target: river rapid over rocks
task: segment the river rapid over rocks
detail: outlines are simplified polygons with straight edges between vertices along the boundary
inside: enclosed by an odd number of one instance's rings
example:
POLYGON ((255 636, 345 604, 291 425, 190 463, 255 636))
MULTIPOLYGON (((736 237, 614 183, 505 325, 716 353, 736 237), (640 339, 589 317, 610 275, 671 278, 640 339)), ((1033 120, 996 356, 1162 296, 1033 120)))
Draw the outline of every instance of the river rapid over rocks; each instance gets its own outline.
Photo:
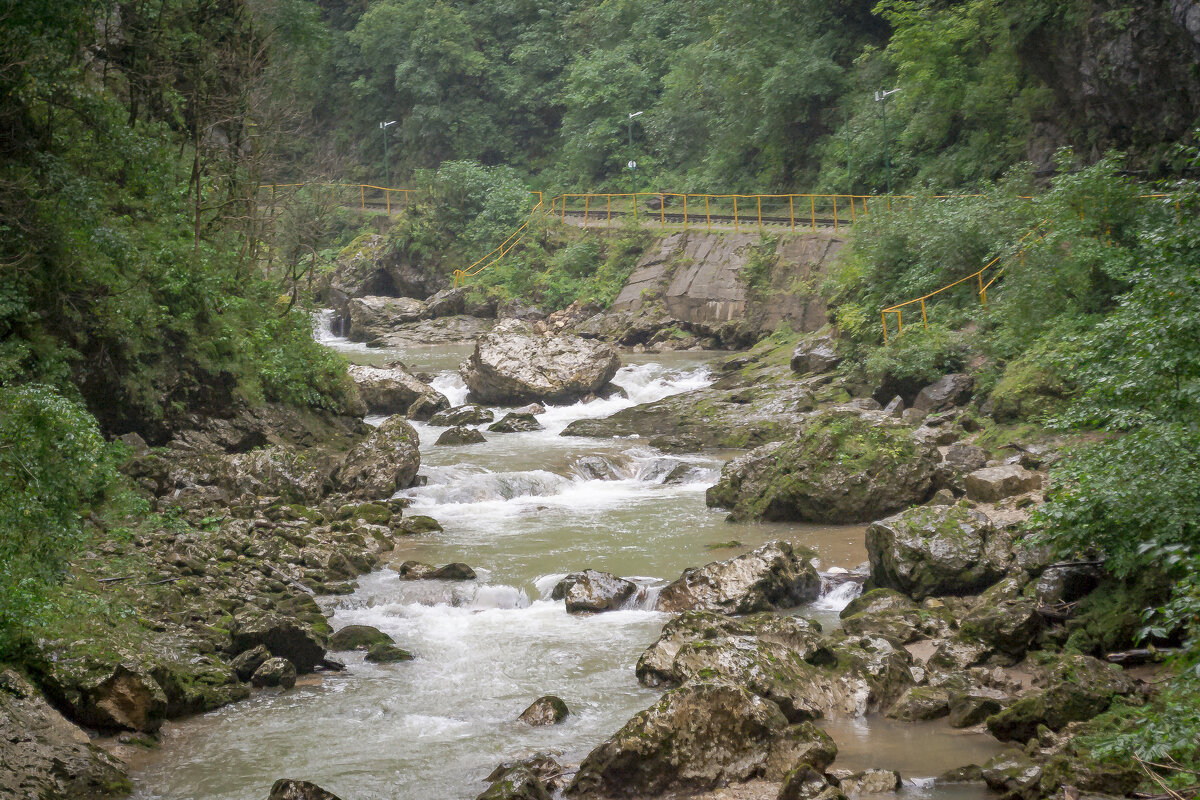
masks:
MULTIPOLYGON (((404 538, 387 557, 384 567, 361 577, 354 593, 318 599, 334 631, 349 625, 372 625, 416 658, 402 663, 371 663, 361 651, 335 653, 348 669, 301 677, 291 691, 265 690, 244 701, 189 720, 164 724, 159 748, 134 762, 135 800, 263 800, 278 777, 310 780, 345 800, 471 799, 488 787, 484 779, 499 763, 545 751, 571 770, 634 715, 658 702, 663 690, 640 684, 634 665, 676 615, 655 611, 658 592, 688 568, 731 558, 778 539, 804 549, 822 574, 819 599, 784 613, 814 620, 829 630, 838 627, 838 613, 858 595, 865 570, 864 526, 796 522, 736 523, 705 504, 705 491, 717 482, 727 454, 667 454, 635 436, 605 440, 560 435, 569 425, 707 387, 715 380, 711 353, 687 352, 628 356, 612 382, 622 390, 600 399, 533 409, 540 430, 493 434, 485 421, 467 426, 482 432, 484 443, 456 446, 434 444, 447 427, 413 421, 420 440, 421 478, 395 495, 410 504, 404 515, 429 515, 445 530, 404 538), (551 593, 566 574, 600 569, 639 587, 615 609, 599 614, 571 614, 551 593), (544 694, 563 698, 570 712, 560 724, 533 727, 517 720, 522 711, 544 694), (469 564, 474 580, 400 580, 400 564, 469 564)), ((981 763, 999 750, 993 738, 932 723, 901 724, 880 718, 833 717, 821 722, 842 750, 835 767, 900 770, 906 795, 951 799, 981 796, 980 785, 932 786, 933 776, 968 763, 981 763)), ((316 336, 357 363, 381 366, 397 358, 447 398, 452 408, 466 404, 468 389, 456 370, 470 352, 469 345, 413 346, 401 351, 370 350, 329 333, 325 314, 316 336)), ((739 797, 775 797, 779 785, 757 791, 751 783, 739 797)), ((492 407, 495 420, 513 410, 492 407)))

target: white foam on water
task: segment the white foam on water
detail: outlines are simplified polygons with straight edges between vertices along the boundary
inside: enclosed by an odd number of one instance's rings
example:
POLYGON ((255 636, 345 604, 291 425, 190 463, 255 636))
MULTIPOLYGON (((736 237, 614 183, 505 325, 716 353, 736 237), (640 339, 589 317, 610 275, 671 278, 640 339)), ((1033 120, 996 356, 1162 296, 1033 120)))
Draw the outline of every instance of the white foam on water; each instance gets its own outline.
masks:
POLYGON ((837 584, 810 605, 814 610, 839 612, 846 608, 850 603, 862 593, 862 584, 857 581, 845 581, 837 584))

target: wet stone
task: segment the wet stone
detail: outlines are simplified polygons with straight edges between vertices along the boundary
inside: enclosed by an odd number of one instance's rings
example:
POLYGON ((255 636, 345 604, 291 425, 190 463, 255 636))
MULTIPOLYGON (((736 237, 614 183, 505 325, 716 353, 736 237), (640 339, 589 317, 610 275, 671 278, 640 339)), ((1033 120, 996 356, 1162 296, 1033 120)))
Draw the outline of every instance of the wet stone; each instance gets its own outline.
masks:
POLYGON ((546 695, 536 700, 522 712, 518 720, 532 726, 542 726, 558 724, 564 721, 570 713, 566 704, 561 698, 551 695, 546 695))

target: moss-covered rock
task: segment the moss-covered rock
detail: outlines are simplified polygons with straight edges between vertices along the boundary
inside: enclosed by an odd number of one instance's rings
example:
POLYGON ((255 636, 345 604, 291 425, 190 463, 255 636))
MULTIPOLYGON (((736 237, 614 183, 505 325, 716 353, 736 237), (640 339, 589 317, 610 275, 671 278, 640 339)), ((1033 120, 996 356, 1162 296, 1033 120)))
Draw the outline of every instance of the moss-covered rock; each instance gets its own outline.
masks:
POLYGON ((1018 661, 1032 645, 1042 627, 1042 619, 1038 612, 1038 600, 1025 596, 1021 591, 1026 581, 1021 572, 1021 577, 1009 577, 997 583, 984 592, 961 623, 961 636, 984 643, 995 652, 1018 661))
POLYGON ((917 600, 932 596, 971 594, 987 588, 1004 574, 1011 556, 1011 538, 992 525, 986 515, 960 504, 952 506, 938 506, 914 508, 874 523, 867 529, 866 542, 871 568, 871 585, 895 589, 917 600))
POLYGON ((414 660, 413 654, 391 643, 378 642, 369 646, 365 660, 373 663, 388 664, 414 660))
POLYGON ((949 715, 949 693, 941 688, 925 686, 915 686, 910 688, 887 710, 886 715, 891 718, 906 721, 919 721, 936 719, 949 715))
POLYGON ((393 530, 399 535, 416 535, 439 532, 443 530, 441 524, 434 518, 424 515, 413 515, 405 517, 397 523, 393 522, 393 530))
POLYGON ((792 607, 817 599, 820 591, 820 577, 808 558, 795 552, 791 545, 783 541, 769 542, 750 553, 724 561, 686 570, 681 577, 661 590, 657 602, 658 610, 673 612, 692 610, 718 611, 731 614, 744 614, 792 607))
POLYGON ((847 523, 869 521, 925 500, 933 489, 933 474, 940 457, 933 446, 916 441, 911 429, 878 412, 831 411, 813 415, 795 438, 785 442, 768 444, 726 464, 719 482, 706 493, 707 505, 729 509, 733 518, 847 523))
POLYGON ((1019 700, 1007 709, 987 718, 988 729, 996 738, 1006 741, 1026 741, 1037 735, 1038 727, 1043 725, 1056 732, 1071 722, 1088 720, 1107 710, 1115 696, 1131 693, 1136 685, 1121 669, 1089 656, 1068 655, 1060 658, 1049 670, 1044 680, 1045 688, 1019 700))
POLYGON ((658 703, 629 720, 623 728, 588 754, 567 791, 568 796, 586 797, 658 795, 669 790, 704 791, 761 776, 778 781, 803 760, 818 771, 828 767, 837 751, 829 736, 810 724, 791 725, 776 705, 740 687, 725 682, 701 682, 667 692, 658 703))
POLYGON ((364 625, 348 625, 335 632, 330 639, 330 648, 337 651, 366 650, 376 644, 394 644, 393 638, 372 626, 364 625))
POLYGON ((416 432, 408 422, 399 416, 393 416, 384 421, 367 439, 348 452, 333 477, 334 486, 348 496, 361 499, 381 501, 389 498, 398 491, 412 485, 420 465, 419 440, 416 432))

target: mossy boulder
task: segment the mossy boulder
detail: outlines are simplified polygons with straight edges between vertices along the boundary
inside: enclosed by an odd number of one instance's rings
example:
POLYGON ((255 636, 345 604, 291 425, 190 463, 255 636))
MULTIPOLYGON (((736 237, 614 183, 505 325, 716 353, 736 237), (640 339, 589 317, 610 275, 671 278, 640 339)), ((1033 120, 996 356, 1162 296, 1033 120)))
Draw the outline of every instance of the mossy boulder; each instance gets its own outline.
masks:
POLYGON ((667 692, 658 703, 629 720, 618 732, 587 755, 566 793, 572 797, 653 796, 670 790, 705 791, 758 777, 779 781, 802 761, 823 772, 837 754, 836 746, 826 733, 808 723, 790 725, 781 710, 774 704, 734 684, 704 681, 667 692))
POLYGON ((248 613, 237 618, 235 628, 231 634, 231 651, 236 655, 263 645, 273 656, 289 660, 301 674, 310 672, 323 662, 326 650, 326 641, 324 635, 316 631, 311 625, 292 617, 269 613, 248 613))
POLYGON ((1006 656, 1015 661, 1021 658, 1033 643, 1042 627, 1042 619, 1038 611, 1038 600, 1024 595, 1022 590, 1027 581, 1021 572, 1021 577, 1007 577, 984 592, 961 623, 960 636, 984 643, 996 653, 1006 656))
POLYGON ((618 609, 638 591, 637 584, 609 573, 589 569, 567 575, 554 586, 551 595, 551 599, 564 600, 567 613, 597 613, 618 609))
POLYGON ((398 416, 393 416, 384 421, 366 440, 353 448, 345 457, 332 478, 336 489, 353 498, 368 500, 386 500, 398 491, 412 485, 420 466, 419 441, 417 433, 406 420, 398 416))
POLYGON ((261 664, 255 671, 251 678, 251 683, 255 686, 261 688, 276 688, 289 689, 294 687, 297 675, 296 669, 291 662, 283 658, 271 658, 261 664))
POLYGON ((473 428, 462 426, 454 426, 441 433, 435 443, 442 446, 464 445, 485 443, 486 439, 481 432, 473 428))
POLYGON ((367 650, 374 644, 394 644, 393 638, 372 626, 366 625, 348 625, 335 632, 330 639, 330 649, 337 651, 367 650))
POLYGON ((923 686, 915 686, 909 688, 886 712, 887 717, 904 721, 920 721, 937 719, 949 715, 949 693, 945 690, 937 687, 923 686))
POLYGON ((657 601, 657 609, 664 611, 710 610, 731 614, 742 614, 793 607, 817 599, 820 591, 820 578, 808 558, 796 553, 788 542, 778 541, 766 544, 750 553, 685 571, 681 577, 662 589, 657 601))
POLYGON ((379 642, 369 646, 365 660, 373 663, 388 664, 414 660, 413 654, 389 642, 379 642))
POLYGON ((405 517, 398 522, 393 523, 393 531, 401 535, 416 535, 440 532, 444 529, 437 520, 427 515, 414 515, 405 517))
POLYGON ((986 515, 959 504, 951 506, 935 506, 914 508, 871 524, 866 531, 866 544, 871 567, 872 586, 892 588, 916 600, 932 596, 972 594, 984 590, 1003 576, 1011 556, 1011 537, 994 527, 986 515))
POLYGON ((761 614, 732 619, 708 612, 688 612, 667 624, 658 640, 641 655, 635 670, 641 684, 648 686, 680 686, 690 682, 719 679, 734 683, 774 702, 792 722, 818 718, 829 712, 856 714, 887 706, 913 682, 907 653, 878 637, 821 636, 819 625, 812 621, 761 614))
POLYGON ((519 715, 518 720, 532 726, 542 726, 558 724, 564 721, 569 715, 569 710, 565 702, 559 696, 547 695, 536 700, 519 715))
POLYGON ((1037 735, 1038 727, 1043 725, 1056 732, 1071 722, 1089 720, 1107 710, 1115 696, 1131 693, 1135 688, 1134 682, 1119 668, 1089 656, 1079 655, 1067 655, 1060 658, 1050 668, 1044 680, 1045 688, 1020 700, 986 720, 989 731, 1001 741, 1026 741, 1037 735))
POLYGON ((934 470, 941 459, 935 447, 915 440, 912 430, 880 412, 829 411, 813 415, 794 439, 765 445, 727 463, 717 484, 708 490, 706 501, 709 506, 727 508, 734 519, 790 520, 837 523, 865 522, 924 501, 933 491, 934 470))
POLYGON ((287 779, 280 779, 273 784, 268 800, 340 800, 340 798, 317 785, 308 781, 287 779))
POLYGON ((478 796, 476 800, 551 800, 551 796, 533 771, 523 765, 516 765, 504 771, 493 779, 490 787, 478 796))
POLYGON ((488 427, 488 431, 501 433, 528 432, 542 430, 543 427, 532 413, 510 412, 499 420, 488 427))

